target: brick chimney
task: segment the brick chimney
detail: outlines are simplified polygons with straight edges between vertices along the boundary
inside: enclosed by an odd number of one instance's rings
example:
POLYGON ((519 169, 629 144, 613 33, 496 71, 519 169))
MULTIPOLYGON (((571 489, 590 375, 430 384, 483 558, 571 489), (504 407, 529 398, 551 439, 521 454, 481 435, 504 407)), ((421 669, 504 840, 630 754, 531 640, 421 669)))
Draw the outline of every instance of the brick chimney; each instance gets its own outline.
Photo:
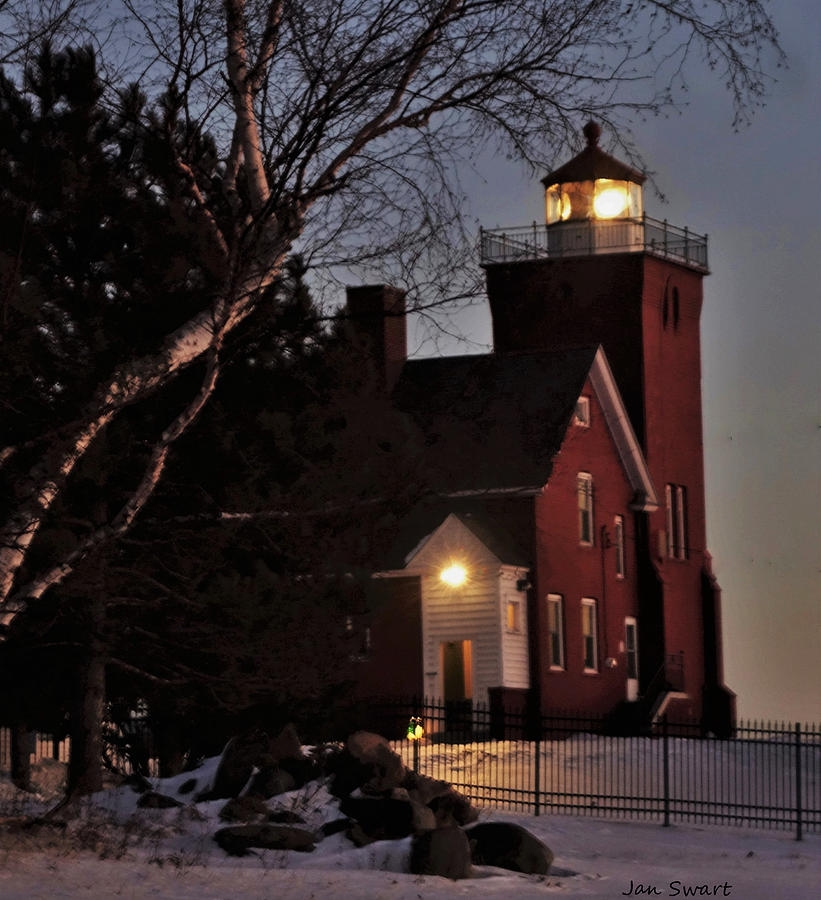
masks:
POLYGON ((391 391, 407 358, 406 335, 405 292, 389 285, 380 284, 348 287, 346 291, 351 330, 354 339, 362 342, 373 361, 375 370, 380 376, 387 391, 391 391))

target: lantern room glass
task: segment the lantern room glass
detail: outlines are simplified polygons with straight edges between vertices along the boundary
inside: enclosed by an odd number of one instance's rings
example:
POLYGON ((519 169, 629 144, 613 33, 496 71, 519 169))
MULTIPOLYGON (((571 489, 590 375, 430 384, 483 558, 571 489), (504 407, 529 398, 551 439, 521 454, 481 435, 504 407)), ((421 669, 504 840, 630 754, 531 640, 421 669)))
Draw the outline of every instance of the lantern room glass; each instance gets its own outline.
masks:
POLYGON ((640 218, 643 213, 641 185, 629 181, 600 178, 595 180, 576 182, 568 182, 550 185, 546 192, 546 220, 548 225, 560 222, 592 219, 605 220, 632 218, 640 218))

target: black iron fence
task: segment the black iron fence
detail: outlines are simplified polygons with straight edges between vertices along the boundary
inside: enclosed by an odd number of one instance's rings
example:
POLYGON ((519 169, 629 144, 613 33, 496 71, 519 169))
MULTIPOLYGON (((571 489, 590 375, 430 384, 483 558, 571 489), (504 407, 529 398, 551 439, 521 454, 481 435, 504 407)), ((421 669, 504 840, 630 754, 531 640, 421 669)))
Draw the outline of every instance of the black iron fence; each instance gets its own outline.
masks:
MULTIPOLYGON (((709 823, 789 830, 800 840, 804 833, 821 833, 821 726, 739 722, 731 737, 719 739, 705 734, 701 723, 661 719, 643 734, 620 734, 617 719, 564 712, 539 715, 522 706, 514 709, 465 701, 448 703, 428 698, 369 700, 351 709, 347 729, 366 728, 386 735, 407 766, 420 773, 449 782, 479 805, 542 814, 572 814, 624 819, 647 819, 668 825, 676 822, 709 823)), ((132 729, 107 742, 107 765, 125 772, 140 771, 156 776, 158 763, 151 752, 150 734, 132 729)), ((31 735, 31 758, 50 757, 67 761, 68 741, 53 741, 49 735, 31 735)), ((10 769, 10 733, 0 727, 0 771, 10 769)))
POLYGON ((372 726, 394 738, 393 745, 408 766, 425 775, 447 780, 477 803, 540 814, 565 813, 627 819, 651 819, 667 825, 677 822, 699 822, 793 830, 798 840, 807 832, 821 833, 821 729, 813 726, 740 723, 729 740, 704 735, 701 723, 659 720, 646 735, 612 734, 612 719, 565 713, 533 716, 524 709, 509 711, 464 701, 454 705, 426 699, 371 702, 372 726), (425 733, 421 739, 409 739, 405 727, 411 718, 419 719, 425 733))

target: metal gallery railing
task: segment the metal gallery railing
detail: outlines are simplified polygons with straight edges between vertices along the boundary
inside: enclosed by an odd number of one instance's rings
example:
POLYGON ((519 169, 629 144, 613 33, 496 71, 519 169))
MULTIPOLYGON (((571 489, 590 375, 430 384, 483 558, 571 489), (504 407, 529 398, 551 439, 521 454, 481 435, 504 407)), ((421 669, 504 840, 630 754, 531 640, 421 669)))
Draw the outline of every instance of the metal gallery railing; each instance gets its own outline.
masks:
POLYGON ((480 230, 479 244, 480 264, 486 265, 602 254, 641 252, 682 263, 703 272, 708 272, 708 237, 645 215, 634 219, 602 220, 591 219, 582 221, 560 222, 549 225, 534 222, 530 225, 480 230))

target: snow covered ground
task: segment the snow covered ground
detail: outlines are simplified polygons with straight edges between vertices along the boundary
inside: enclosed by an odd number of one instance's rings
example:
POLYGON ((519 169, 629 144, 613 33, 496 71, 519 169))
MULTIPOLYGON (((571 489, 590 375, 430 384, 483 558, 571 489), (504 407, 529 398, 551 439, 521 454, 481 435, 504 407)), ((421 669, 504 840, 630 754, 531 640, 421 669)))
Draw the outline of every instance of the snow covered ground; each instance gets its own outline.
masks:
MULTIPOLYGON (((690 825, 664 828, 654 823, 628 823, 563 815, 535 817, 488 810, 482 818, 507 819, 524 825, 552 848, 556 856, 553 873, 546 877, 519 875, 499 869, 478 868, 474 879, 456 882, 406 873, 411 839, 353 847, 341 833, 324 839, 312 854, 265 850, 241 859, 226 856, 212 840, 223 800, 166 810, 137 810, 138 795, 126 786, 96 795, 86 817, 71 822, 65 835, 0 835, 0 896, 5 900, 76 897, 166 898, 170 900, 205 900, 209 898, 395 898, 399 900, 460 897, 521 898, 578 896, 587 898, 719 896, 747 900, 812 900, 821 895, 821 834, 797 843, 789 833, 690 825)), ((270 806, 299 812, 311 828, 338 816, 336 802, 320 784, 271 799, 270 806)), ((22 800, 7 782, 0 784, 0 808, 37 814, 51 798, 22 800)), ((212 777, 216 760, 199 770, 155 784, 161 792, 174 796, 185 780, 196 774, 200 791, 212 777)), ((38 773, 47 790, 55 788, 58 771, 53 766, 38 773)))

